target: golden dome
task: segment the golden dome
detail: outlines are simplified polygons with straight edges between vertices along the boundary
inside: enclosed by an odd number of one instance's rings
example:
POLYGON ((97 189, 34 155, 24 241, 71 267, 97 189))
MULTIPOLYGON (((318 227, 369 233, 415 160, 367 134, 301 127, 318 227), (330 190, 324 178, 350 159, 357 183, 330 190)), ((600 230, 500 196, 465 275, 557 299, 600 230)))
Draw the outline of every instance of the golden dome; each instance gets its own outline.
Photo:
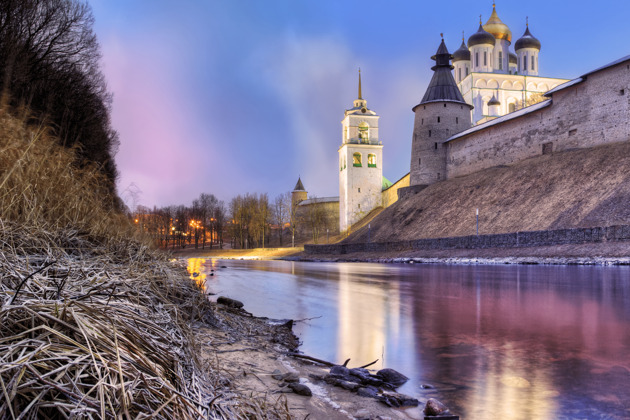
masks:
POLYGON ((493 3, 493 11, 490 17, 487 22, 483 25, 483 29, 487 32, 493 35, 497 40, 504 39, 511 43, 512 34, 508 26, 503 23, 496 13, 496 9, 493 3))

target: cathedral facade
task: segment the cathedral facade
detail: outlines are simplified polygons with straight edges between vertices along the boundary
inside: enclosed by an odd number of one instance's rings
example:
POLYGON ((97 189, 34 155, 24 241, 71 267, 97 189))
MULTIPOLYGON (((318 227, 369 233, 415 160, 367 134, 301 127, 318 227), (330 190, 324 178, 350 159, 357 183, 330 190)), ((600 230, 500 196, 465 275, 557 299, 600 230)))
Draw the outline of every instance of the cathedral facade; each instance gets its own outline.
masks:
POLYGON ((512 33, 508 26, 500 20, 494 4, 491 16, 484 25, 481 20, 477 32, 470 36, 466 45, 464 37, 460 47, 453 53, 452 58, 455 81, 465 101, 474 107, 472 114, 472 124, 477 124, 509 113, 541 100, 543 94, 568 80, 539 76, 539 56, 541 49, 541 42, 531 34, 528 23, 523 35, 515 43, 512 51, 512 33))

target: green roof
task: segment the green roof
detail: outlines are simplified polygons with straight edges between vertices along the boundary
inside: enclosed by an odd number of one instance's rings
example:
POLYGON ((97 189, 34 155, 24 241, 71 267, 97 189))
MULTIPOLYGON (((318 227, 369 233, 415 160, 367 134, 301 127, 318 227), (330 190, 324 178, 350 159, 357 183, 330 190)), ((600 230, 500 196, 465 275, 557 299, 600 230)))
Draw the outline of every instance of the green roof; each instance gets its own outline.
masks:
POLYGON ((393 185, 393 183, 389 181, 386 177, 383 176, 382 179, 382 189, 383 191, 387 189, 393 185))

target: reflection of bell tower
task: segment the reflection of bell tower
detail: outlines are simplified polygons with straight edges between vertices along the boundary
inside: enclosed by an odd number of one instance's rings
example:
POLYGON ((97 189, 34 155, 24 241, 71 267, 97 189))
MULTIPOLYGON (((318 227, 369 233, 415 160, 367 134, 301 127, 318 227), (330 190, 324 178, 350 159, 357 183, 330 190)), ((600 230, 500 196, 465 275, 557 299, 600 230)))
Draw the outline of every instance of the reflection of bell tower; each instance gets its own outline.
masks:
POLYGON ((353 103, 353 108, 346 110, 342 122, 342 144, 339 149, 340 227, 342 233, 365 216, 373 209, 382 205, 381 193, 382 189, 382 144, 379 140, 378 133, 378 121, 380 117, 367 108, 367 101, 362 98, 361 81, 361 75, 359 70, 358 98, 353 103))

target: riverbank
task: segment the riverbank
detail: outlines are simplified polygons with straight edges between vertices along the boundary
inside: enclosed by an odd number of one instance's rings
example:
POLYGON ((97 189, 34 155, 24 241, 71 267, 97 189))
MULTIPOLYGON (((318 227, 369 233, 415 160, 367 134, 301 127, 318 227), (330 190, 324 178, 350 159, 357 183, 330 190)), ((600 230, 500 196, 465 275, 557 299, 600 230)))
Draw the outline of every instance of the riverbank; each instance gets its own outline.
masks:
POLYGON ((222 250, 218 249, 208 250, 182 249, 172 255, 181 258, 252 259, 276 259, 311 262, 365 262, 388 263, 411 263, 476 264, 521 264, 586 265, 630 265, 630 242, 601 242, 601 243, 556 245, 543 247, 511 248, 457 249, 414 250, 383 252, 358 252, 341 255, 337 254, 320 254, 314 255, 304 252, 302 248, 285 248, 238 250, 222 250))
POLYGON ((290 260, 340 262, 414 263, 472 264, 526 264, 581 265, 630 265, 630 242, 603 242, 586 244, 569 244, 539 247, 517 248, 454 249, 414 250, 383 252, 359 252, 342 255, 332 254, 320 254, 314 255, 302 253, 286 258, 290 260))
POLYGON ((229 381, 229 386, 236 392, 249 395, 252 399, 257 400, 262 410, 255 418, 270 418, 269 412, 285 413, 292 418, 298 419, 307 418, 336 420, 357 419, 421 419, 424 402, 418 407, 399 409, 388 407, 372 398, 363 397, 342 388, 329 385, 321 379, 328 373, 329 368, 317 363, 294 358, 288 354, 297 349, 298 342, 288 326, 278 323, 271 323, 268 319, 255 317, 243 310, 217 304, 215 308, 215 315, 221 325, 220 329, 199 325, 195 326, 195 334, 203 345, 201 357, 212 369, 221 371, 229 381), (309 396, 299 395, 290 389, 288 383, 299 383, 309 388, 313 395, 309 396), (287 380, 279 379, 284 376, 287 380))

